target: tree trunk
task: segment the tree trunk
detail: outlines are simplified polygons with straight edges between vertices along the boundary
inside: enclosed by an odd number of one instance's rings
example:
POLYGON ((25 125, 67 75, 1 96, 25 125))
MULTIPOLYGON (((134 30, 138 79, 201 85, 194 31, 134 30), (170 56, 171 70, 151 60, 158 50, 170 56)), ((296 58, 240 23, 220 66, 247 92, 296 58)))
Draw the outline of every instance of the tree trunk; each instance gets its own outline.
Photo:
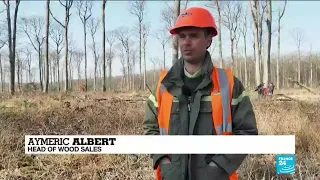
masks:
POLYGON ((127 75, 127 79, 128 83, 126 83, 130 86, 127 87, 127 90, 130 90, 131 89, 131 85, 130 81, 131 83, 130 76, 130 59, 129 55, 130 57, 129 50, 128 49, 126 50, 127 54, 127 72, 128 70, 127 75))
POLYGON ((66 8, 66 12, 65 16, 66 14, 65 25, 65 87, 64 91, 67 92, 68 92, 69 89, 68 82, 69 84, 68 79, 68 22, 69 10, 70 9, 66 8))
POLYGON ((1 84, 1 92, 4 92, 4 80, 3 77, 4 79, 3 72, 2 59, 2 55, 0 53, 0 70, 1 84))
POLYGON ((20 61, 20 57, 18 57, 17 60, 17 72, 16 70, 17 74, 18 88, 20 91, 21 82, 20 77, 20 73, 21 65, 20 67, 21 63, 18 61, 20 61))
POLYGON ((141 89, 142 85, 141 87, 142 79, 142 22, 139 22, 139 71, 140 69, 139 78, 140 81, 139 82, 140 86, 139 84, 139 89, 141 89))
POLYGON ((58 85, 58 91, 60 92, 61 91, 60 80, 61 80, 60 73, 60 68, 59 57, 56 58, 58 58, 57 63, 57 71, 58 85))
POLYGON ((264 61, 264 71, 263 75, 264 83, 267 84, 268 84, 271 79, 270 59, 271 47, 271 35, 272 31, 271 27, 272 19, 272 8, 271 4, 272 4, 270 0, 267 0, 267 25, 268 31, 267 48, 267 53, 266 57, 264 61))
POLYGON ((222 52, 222 37, 221 30, 222 26, 221 17, 221 12, 220 5, 218 0, 215 0, 216 5, 218 14, 218 26, 219 26, 218 30, 218 34, 219 48, 220 64, 220 68, 223 68, 224 66, 224 64, 222 52))
POLYGON ((298 70, 297 68, 298 72, 297 75, 298 75, 297 79, 298 77, 298 82, 300 82, 301 78, 300 71, 301 73, 301 66, 300 68, 301 64, 300 53, 300 47, 298 47, 298 70))
POLYGON ((68 64, 69 62, 69 69, 68 67, 69 73, 68 71, 69 75, 69 90, 72 91, 72 79, 73 81, 72 77, 73 79, 72 74, 71 62, 72 60, 72 53, 70 53, 70 56, 68 64))
POLYGON ((252 14, 254 21, 254 42, 255 48, 254 46, 255 52, 255 73, 256 85, 258 85, 261 83, 260 70, 260 63, 259 38, 259 27, 258 18, 259 18, 258 14, 258 10, 260 7, 258 1, 250 1, 252 14))
POLYGON ((83 22, 84 30, 84 42, 85 58, 85 91, 87 91, 88 83, 87 78, 88 80, 87 75, 87 44, 86 46, 87 39, 87 35, 86 24, 86 20, 84 17, 84 24, 83 22))
POLYGON ((49 27, 50 23, 49 20, 50 22, 49 14, 50 0, 47 0, 46 5, 46 35, 45 39, 46 39, 45 43, 46 45, 45 49, 46 53, 46 65, 45 70, 46 68, 45 75, 45 83, 44 92, 47 93, 48 93, 49 79, 49 27))
POLYGON ((143 85, 145 91, 146 89, 146 42, 144 42, 144 48, 143 46, 144 52, 144 82, 143 80, 144 83, 144 87, 143 85))
POLYGON ((102 48, 103 58, 102 56, 103 63, 102 68, 103 66, 103 76, 102 89, 104 93, 106 90, 106 74, 105 69, 106 71, 105 58, 106 58, 105 53, 106 49, 105 51, 105 5, 106 1, 103 2, 102 15, 102 27, 103 25, 102 30, 103 28, 102 33, 102 48))
POLYGON ((244 63, 245 67, 244 66, 245 70, 244 71, 245 75, 245 87, 249 86, 248 85, 248 78, 247 63, 247 52, 245 51, 247 51, 246 47, 247 49, 246 44, 246 35, 244 35, 244 47, 245 61, 245 65, 244 63))
POLYGON ((228 30, 230 31, 229 36, 230 34, 231 49, 230 47, 231 52, 232 66, 231 64, 232 68, 233 69, 235 70, 235 75, 238 76, 238 71, 235 67, 235 63, 234 52, 234 40, 233 36, 232 29, 228 30))
MULTIPOLYGON (((92 38, 93 49, 94 57, 94 86, 93 88, 95 92, 97 88, 97 77, 98 61, 96 51, 96 46, 94 36, 94 34, 91 34, 92 38)), ((104 55, 104 52, 103 53, 104 55)), ((100 78, 100 75, 99 76, 100 78)))
MULTIPOLYGON (((175 64, 175 61, 176 63, 179 57, 178 42, 177 36, 172 36, 172 57, 173 57, 172 61, 172 65, 175 64)), ((180 14, 180 0, 174 0, 175 2, 175 19, 177 19, 180 14)))
POLYGON ((277 59, 276 72, 277 80, 276 84, 276 88, 279 89, 280 87, 280 77, 279 79, 280 74, 279 70, 280 54, 280 36, 281 38, 280 33, 280 9, 279 7, 278 16, 278 55, 277 59))
POLYGON ((110 45, 110 49, 109 54, 110 58, 109 59, 109 65, 108 63, 109 67, 109 83, 108 81, 109 85, 109 91, 111 91, 112 87, 111 78, 112 80, 112 71, 111 67, 112 63, 112 54, 111 56, 112 50, 111 51, 112 45, 110 45))
POLYGON ((15 53, 12 42, 12 38, 11 23, 11 18, 10 7, 9 0, 7 0, 7 17, 8 29, 9 51, 10 69, 10 93, 13 95, 15 92, 15 53))
POLYGON ((166 67, 166 60, 165 55, 166 57, 165 45, 164 44, 162 45, 163 51, 163 68, 165 71, 166 67))

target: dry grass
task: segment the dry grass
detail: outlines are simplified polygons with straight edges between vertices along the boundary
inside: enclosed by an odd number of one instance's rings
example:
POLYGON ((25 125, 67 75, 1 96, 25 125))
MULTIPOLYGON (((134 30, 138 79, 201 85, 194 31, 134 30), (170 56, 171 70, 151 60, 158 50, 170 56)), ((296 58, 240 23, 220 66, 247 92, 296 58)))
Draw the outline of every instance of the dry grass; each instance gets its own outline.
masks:
MULTIPOLYGON (((47 155, 29 156, 24 154, 24 135, 29 134, 99 134, 103 135, 112 134, 141 134, 144 111, 144 104, 142 100, 147 97, 147 93, 128 93, 124 94, 110 93, 96 93, 74 94, 52 94, 48 95, 34 94, 11 97, 5 96, 1 97, 0 110, 0 179, 81 179, 85 180, 94 179, 117 179, 121 180, 130 179, 141 179, 148 180, 154 179, 154 172, 151 168, 151 160, 147 157, 142 155, 137 158, 125 155, 47 155)), ((297 171, 294 176, 283 176, 278 179, 319 179, 320 173, 320 136, 318 132, 320 128, 320 104, 303 102, 253 101, 259 128, 261 134, 296 134, 297 171)), ((253 155, 248 157, 239 170, 241 179, 272 179, 276 178, 275 169, 275 155, 253 155)))

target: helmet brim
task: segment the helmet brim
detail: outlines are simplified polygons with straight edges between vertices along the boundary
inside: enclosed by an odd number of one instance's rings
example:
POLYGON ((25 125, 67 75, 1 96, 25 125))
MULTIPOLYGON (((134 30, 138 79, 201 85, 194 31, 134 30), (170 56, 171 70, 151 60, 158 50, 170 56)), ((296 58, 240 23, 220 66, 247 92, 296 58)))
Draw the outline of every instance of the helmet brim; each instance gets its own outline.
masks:
POLYGON ((216 29, 212 27, 204 27, 188 26, 178 26, 180 27, 175 27, 171 29, 169 30, 171 31, 169 31, 171 35, 175 35, 179 33, 178 31, 184 28, 196 27, 197 28, 208 28, 210 29, 210 33, 213 37, 217 36, 218 33, 216 29))

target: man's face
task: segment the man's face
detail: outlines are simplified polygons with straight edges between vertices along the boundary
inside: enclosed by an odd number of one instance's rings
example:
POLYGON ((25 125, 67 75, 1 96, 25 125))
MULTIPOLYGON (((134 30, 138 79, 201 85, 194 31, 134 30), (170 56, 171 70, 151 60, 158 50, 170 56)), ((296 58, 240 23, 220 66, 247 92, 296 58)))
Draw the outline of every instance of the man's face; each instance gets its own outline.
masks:
POLYGON ((182 56, 186 62, 193 64, 196 64, 202 61, 206 52, 206 48, 210 45, 212 39, 211 35, 205 36, 203 29, 192 27, 188 27, 184 28, 181 28, 178 33, 178 38, 179 46, 182 56))

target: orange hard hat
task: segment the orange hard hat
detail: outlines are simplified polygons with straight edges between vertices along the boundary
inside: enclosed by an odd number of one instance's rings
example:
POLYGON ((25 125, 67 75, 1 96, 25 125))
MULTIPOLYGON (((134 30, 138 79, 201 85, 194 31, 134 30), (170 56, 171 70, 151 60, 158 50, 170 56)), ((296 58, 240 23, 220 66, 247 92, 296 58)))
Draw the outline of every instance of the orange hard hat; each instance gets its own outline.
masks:
POLYGON ((176 22, 175 27, 173 27, 170 31, 171 34, 177 34, 177 32, 176 30, 183 27, 190 27, 209 28, 213 30, 209 32, 213 35, 213 37, 217 35, 218 33, 216 24, 214 19, 211 13, 206 9, 198 7, 193 7, 186 10, 180 14, 176 22))

